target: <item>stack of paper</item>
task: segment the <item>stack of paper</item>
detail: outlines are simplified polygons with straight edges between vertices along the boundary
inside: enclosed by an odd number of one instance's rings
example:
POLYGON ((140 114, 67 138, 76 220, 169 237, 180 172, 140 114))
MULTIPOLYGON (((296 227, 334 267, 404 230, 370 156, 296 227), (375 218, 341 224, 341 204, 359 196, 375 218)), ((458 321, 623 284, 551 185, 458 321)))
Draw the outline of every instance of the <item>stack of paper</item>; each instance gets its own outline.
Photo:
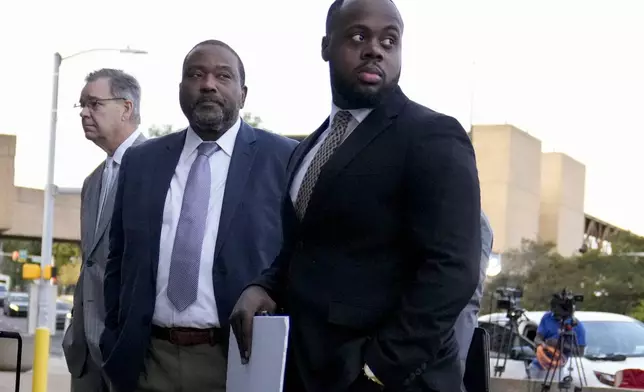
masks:
POLYGON ((250 360, 246 365, 242 365, 236 338, 230 329, 227 377, 227 392, 282 392, 283 388, 289 328, 289 317, 275 316, 255 316, 253 325, 252 348, 250 360))

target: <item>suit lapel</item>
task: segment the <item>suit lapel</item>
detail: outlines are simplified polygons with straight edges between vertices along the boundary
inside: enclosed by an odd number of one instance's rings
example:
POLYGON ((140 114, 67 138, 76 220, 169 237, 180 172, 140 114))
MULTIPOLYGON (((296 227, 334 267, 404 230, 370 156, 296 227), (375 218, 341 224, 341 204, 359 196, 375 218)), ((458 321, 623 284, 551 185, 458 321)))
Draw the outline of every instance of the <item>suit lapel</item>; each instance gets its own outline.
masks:
POLYGON ((294 206, 290 196, 290 189, 292 185, 292 182, 300 167, 302 161, 307 154, 315 144, 322 133, 328 128, 329 119, 328 117, 317 130, 306 138, 298 145, 294 151, 287 167, 287 173, 288 179, 286 187, 283 193, 284 197, 285 208, 294 211, 294 206))
POLYGON ((312 134, 306 138, 297 146, 287 167, 287 171, 289 178, 287 184, 287 188, 286 192, 288 195, 288 191, 295 176, 300 167, 302 161, 306 155, 315 144, 322 133, 328 128, 329 118, 327 118, 321 126, 312 134))
POLYGON ((329 191, 332 181, 370 142, 391 125, 393 120, 408 100, 398 87, 391 94, 366 117, 337 149, 322 169, 319 176, 309 203, 307 210, 315 209, 315 204, 325 199, 324 194, 329 191))
MULTIPOLYGON (((95 219, 89 222, 96 222, 96 218, 98 221, 94 227, 88 228, 92 233, 92 238, 90 251, 86 254, 90 255, 96 248, 111 221, 115 198, 116 190, 116 185, 118 182, 118 170, 115 174, 112 180, 112 185, 108 194, 105 200, 105 204, 101 211, 101 216, 96 216, 98 213, 98 205, 100 201, 100 194, 102 191, 102 176, 104 172, 105 163, 103 163, 97 183, 98 183, 98 191, 94 192, 95 198, 95 205, 91 206, 94 212, 95 219)), ((139 135, 131 145, 134 146, 141 143, 147 139, 143 135, 139 135)))
POLYGON ((153 166, 149 167, 150 179, 147 197, 149 204, 149 212, 150 248, 152 264, 152 279, 156 281, 158 266, 158 261, 159 245, 165 201, 170 184, 178 163, 184 144, 187 132, 187 128, 182 131, 174 133, 164 137, 164 142, 159 152, 159 156, 153 158, 153 166))
POLYGON ((96 225, 98 218, 98 206, 100 198, 101 185, 102 181, 102 175, 103 174, 105 162, 97 167, 90 177, 87 184, 87 188, 85 191, 86 201, 82 212, 83 216, 81 221, 82 225, 83 238, 85 239, 82 244, 84 258, 89 258, 96 242, 96 225))
POLYGON ((255 140, 256 142, 255 130, 242 121, 239 132, 237 136, 227 176, 226 183, 219 224, 214 257, 216 260, 227 237, 228 230, 237 208, 243 198, 243 192, 250 174, 256 151, 255 140))

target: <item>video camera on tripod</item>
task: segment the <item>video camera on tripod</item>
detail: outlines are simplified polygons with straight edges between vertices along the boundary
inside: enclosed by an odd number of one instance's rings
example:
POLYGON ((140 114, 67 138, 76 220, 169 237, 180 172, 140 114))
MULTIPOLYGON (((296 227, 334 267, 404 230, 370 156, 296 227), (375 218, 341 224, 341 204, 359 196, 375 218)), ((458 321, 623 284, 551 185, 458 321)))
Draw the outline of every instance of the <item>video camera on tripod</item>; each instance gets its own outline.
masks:
POLYGON ((519 307, 520 298, 523 296, 523 290, 519 288, 506 287, 496 288, 495 294, 497 310, 505 310, 507 313, 507 317, 511 320, 518 320, 525 311, 519 307))
POLYGON ((497 356, 496 363, 494 367, 494 375, 497 377, 501 376, 505 370, 508 358, 512 350, 512 346, 516 336, 521 336, 518 330, 519 320, 525 313, 525 310, 519 307, 520 298, 523 296, 523 290, 519 288, 507 287, 502 287, 495 290, 494 295, 496 298, 496 305, 497 311, 505 310, 508 320, 508 324, 503 327, 499 342, 499 347, 502 355, 497 356))
POLYGON ((554 293, 551 302, 551 309, 555 315, 560 318, 565 319, 572 318, 574 314, 575 308, 576 303, 584 301, 584 296, 582 295, 573 294, 572 292, 564 288, 560 293, 554 293))
POLYGON ((558 390, 568 390, 572 388, 575 392, 582 392, 582 385, 588 385, 580 356, 584 353, 578 343, 578 338, 575 332, 578 322, 574 317, 576 303, 584 301, 583 295, 576 295, 565 288, 559 293, 554 293, 551 302, 551 310, 559 325, 559 333, 556 343, 553 348, 543 344, 537 349, 537 360, 546 371, 541 391, 549 392, 557 372, 558 374, 558 390), (573 371, 576 367, 580 385, 573 385, 573 371), (563 375, 563 369, 568 363, 567 374, 563 375))

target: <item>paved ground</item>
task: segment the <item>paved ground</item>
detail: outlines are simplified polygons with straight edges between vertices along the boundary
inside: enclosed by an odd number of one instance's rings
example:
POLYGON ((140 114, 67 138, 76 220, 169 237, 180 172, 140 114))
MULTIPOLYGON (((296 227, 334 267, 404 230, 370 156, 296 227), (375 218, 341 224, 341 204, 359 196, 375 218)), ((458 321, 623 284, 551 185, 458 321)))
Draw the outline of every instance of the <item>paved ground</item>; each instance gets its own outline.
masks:
MULTIPOLYGON (((47 392, 70 392, 70 377, 63 357, 55 356, 50 357, 48 372, 48 385, 47 392)), ((0 372, 0 392, 15 392, 15 372, 0 372)), ((20 384, 20 392, 32 392, 32 379, 33 375, 32 371, 21 373, 20 384)))
MULTIPOLYGON (((62 344, 63 331, 58 330, 51 338, 50 349, 50 358, 48 368, 48 387, 47 392, 70 392, 70 378, 63 355, 62 344)), ((0 330, 16 331, 27 334, 27 318, 20 318, 4 316, 0 310, 0 330)), ((15 372, 0 372, 0 392, 15 392, 15 372)), ((20 392, 32 392, 32 379, 33 375, 32 370, 21 374, 20 383, 20 392)))
MULTIPOLYGON (((27 334, 27 318, 10 317, 3 315, 0 310, 0 330, 15 331, 27 334)), ((56 356, 63 357, 62 347, 62 343, 63 331, 59 329, 51 338, 50 348, 50 352, 52 356, 56 356)))

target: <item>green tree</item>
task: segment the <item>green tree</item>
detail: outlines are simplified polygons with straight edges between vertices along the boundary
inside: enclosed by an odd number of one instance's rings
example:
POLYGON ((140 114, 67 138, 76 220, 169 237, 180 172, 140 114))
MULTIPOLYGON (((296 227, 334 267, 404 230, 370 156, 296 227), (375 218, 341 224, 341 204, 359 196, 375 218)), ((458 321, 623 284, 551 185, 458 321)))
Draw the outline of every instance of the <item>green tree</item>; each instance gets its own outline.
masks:
POLYGON ((564 257, 556 252, 553 244, 525 241, 522 248, 503 254, 503 272, 486 285, 486 296, 484 304, 486 312, 494 302, 492 296, 495 290, 500 287, 521 287, 525 291, 520 305, 529 310, 547 310, 553 294, 565 288, 573 292, 584 296, 584 301, 577 304, 579 310, 600 311, 627 314, 636 314, 641 311, 644 316, 644 260, 618 254, 606 255, 594 250, 578 256, 564 257))
POLYGON ((148 135, 151 139, 152 138, 163 136, 174 132, 177 130, 174 130, 172 125, 168 124, 164 124, 166 125, 152 125, 148 130, 148 135))
POLYGON ((55 242, 53 245, 53 250, 54 262, 58 272, 59 277, 58 278, 59 291, 62 293, 70 292, 75 286, 79 276, 81 261, 81 250, 79 244, 72 242, 55 242))
POLYGON ((631 232, 625 231, 620 231, 608 237, 608 239, 611 244, 613 254, 619 254, 633 252, 644 252, 644 237, 637 236, 631 232))
POLYGON ((255 128, 258 128, 263 129, 270 132, 270 131, 263 127, 263 123, 261 117, 253 115, 253 114, 249 112, 245 112, 242 117, 243 121, 255 128))
MULTIPOLYGON (((0 266, 0 270, 11 278, 12 290, 26 290, 26 282, 23 281, 22 276, 22 267, 23 263, 14 261, 9 257, 2 257, 2 265, 0 266)), ((15 239, 11 238, 2 239, 3 252, 10 253, 14 251, 26 250, 29 255, 40 255, 41 245, 40 240, 15 239)))
MULTIPOLYGON (((60 272, 62 267, 70 263, 75 263, 80 257, 80 248, 78 244, 74 242, 54 242, 52 249, 54 260, 54 264, 60 272)), ((41 240, 16 239, 2 239, 3 251, 10 254, 14 251, 26 250, 29 255, 35 256, 39 256, 41 252, 41 240)), ((22 262, 15 262, 9 257, 3 257, 0 270, 11 277, 13 289, 22 290, 26 289, 26 283, 22 278, 22 262)))

